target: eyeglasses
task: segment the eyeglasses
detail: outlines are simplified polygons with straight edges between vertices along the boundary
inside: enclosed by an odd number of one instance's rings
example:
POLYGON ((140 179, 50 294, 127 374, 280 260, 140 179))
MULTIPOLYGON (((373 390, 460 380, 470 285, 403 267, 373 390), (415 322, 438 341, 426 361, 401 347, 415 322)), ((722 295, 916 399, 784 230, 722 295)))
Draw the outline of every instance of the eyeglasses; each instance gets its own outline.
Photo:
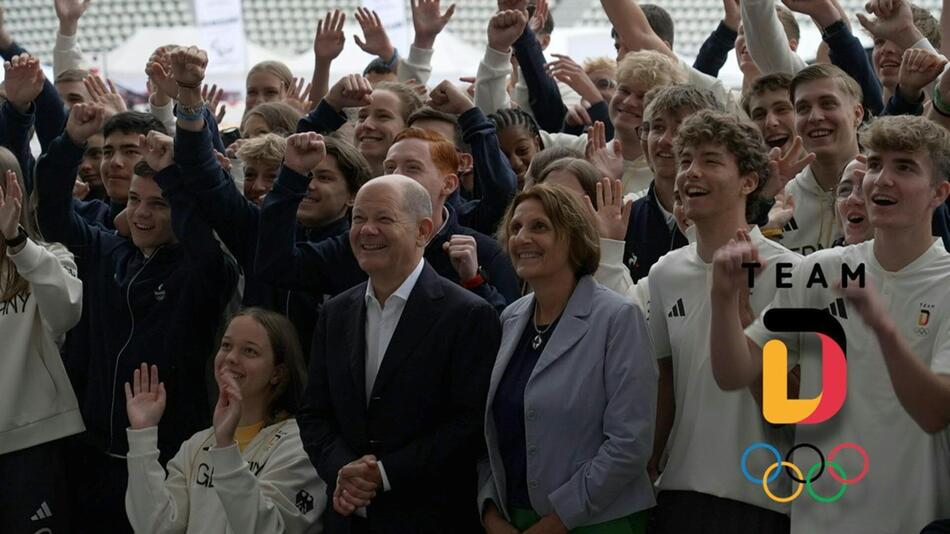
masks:
POLYGON ((617 82, 615 80, 608 78, 602 78, 595 81, 595 86, 599 89, 603 90, 615 88, 617 86, 617 82))

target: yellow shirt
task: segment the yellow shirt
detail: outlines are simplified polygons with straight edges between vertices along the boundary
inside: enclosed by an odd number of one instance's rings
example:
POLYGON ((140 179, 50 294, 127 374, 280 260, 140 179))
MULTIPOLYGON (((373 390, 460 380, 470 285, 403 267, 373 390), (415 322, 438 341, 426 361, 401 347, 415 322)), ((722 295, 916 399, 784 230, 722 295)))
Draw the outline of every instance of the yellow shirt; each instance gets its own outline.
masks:
POLYGON ((264 422, 262 421, 255 424, 237 427, 235 434, 235 439, 241 452, 243 452, 245 448, 254 438, 264 426, 264 422))

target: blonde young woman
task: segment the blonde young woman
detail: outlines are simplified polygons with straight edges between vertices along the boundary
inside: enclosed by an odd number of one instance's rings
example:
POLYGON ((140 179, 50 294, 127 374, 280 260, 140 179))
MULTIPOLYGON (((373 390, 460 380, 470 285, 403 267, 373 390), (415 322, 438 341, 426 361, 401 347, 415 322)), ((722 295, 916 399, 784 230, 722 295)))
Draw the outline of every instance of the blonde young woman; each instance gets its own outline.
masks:
POLYGON ((82 283, 77 277, 73 256, 62 245, 39 242, 29 203, 23 196, 22 173, 14 155, 0 146, 0 481, 0 530, 6 532, 67 531, 68 488, 64 485, 65 453, 63 438, 82 432, 84 428, 76 397, 66 373, 58 346, 67 331, 79 322, 82 311, 82 283))
POLYGON ((284 316, 259 308, 247 308, 231 319, 214 361, 215 376, 220 390, 211 428, 199 432, 186 441, 167 465, 167 476, 159 461, 157 426, 164 410, 166 393, 155 366, 142 365, 125 386, 129 420, 128 487, 125 507, 135 532, 242 533, 319 533, 326 500, 325 483, 319 478, 302 447, 294 415, 304 386, 305 370, 296 331, 284 316))

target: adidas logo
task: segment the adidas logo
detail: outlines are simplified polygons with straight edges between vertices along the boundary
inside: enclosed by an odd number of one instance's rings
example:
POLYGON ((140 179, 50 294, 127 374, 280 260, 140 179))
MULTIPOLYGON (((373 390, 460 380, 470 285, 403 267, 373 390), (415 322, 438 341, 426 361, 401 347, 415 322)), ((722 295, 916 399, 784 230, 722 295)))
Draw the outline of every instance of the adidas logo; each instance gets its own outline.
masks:
POLYGON ((829 312, 833 316, 838 317, 846 320, 848 316, 844 300, 842 298, 838 298, 828 306, 825 310, 829 312))
POLYGON ((49 507, 45 501, 44 501, 39 508, 31 517, 31 521, 39 521, 50 518, 53 515, 49 507))
POLYGON ((788 222, 783 229, 784 232, 788 232, 798 230, 799 228, 797 222, 793 216, 788 222))
POLYGON ((685 317, 685 311, 684 304, 682 298, 680 298, 668 314, 668 317, 672 318, 677 317, 685 317))

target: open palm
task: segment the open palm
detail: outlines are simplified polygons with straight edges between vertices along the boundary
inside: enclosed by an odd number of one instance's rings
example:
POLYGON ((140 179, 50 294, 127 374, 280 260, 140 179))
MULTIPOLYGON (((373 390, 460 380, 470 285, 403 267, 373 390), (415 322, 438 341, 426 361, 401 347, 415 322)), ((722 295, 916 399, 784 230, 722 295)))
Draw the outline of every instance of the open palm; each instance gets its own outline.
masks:
POLYGON ((158 367, 152 364, 150 373, 148 364, 142 363, 140 369, 134 370, 132 385, 125 383, 126 407, 131 429, 142 429, 157 426, 163 414, 166 403, 166 393, 164 383, 159 382, 158 367))

